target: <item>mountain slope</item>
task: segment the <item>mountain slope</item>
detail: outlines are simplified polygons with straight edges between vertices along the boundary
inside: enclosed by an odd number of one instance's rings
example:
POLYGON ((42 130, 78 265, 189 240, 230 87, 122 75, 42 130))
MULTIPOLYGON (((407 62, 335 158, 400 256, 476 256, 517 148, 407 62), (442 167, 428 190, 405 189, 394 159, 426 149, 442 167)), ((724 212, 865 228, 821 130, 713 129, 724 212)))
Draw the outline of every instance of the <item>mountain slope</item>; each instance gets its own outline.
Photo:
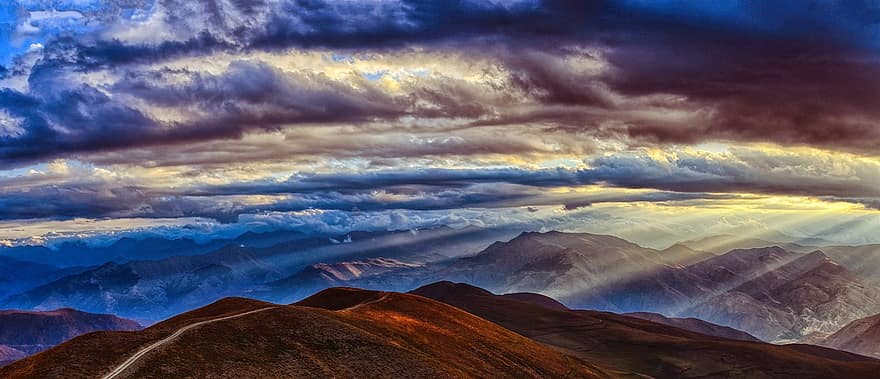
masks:
POLYGON ((369 289, 378 289, 390 291, 410 289, 429 276, 430 272, 428 265, 420 263, 406 262, 395 259, 376 257, 362 260, 332 263, 321 263, 312 265, 297 274, 267 284, 269 293, 268 297, 284 302, 288 302, 302 299, 323 289, 340 286, 345 286, 369 289))
MULTIPOLYGON (((195 251, 221 242, 198 245, 188 240, 176 240, 157 243, 160 248, 155 260, 129 260, 123 263, 111 262, 48 279, 5 297, 0 296, 0 308, 11 308, 44 310, 68 307, 99 313, 112 313, 150 323, 181 312, 205 305, 220 298, 230 296, 249 296, 271 301, 291 301, 308 295, 319 289, 342 284, 356 277, 346 276, 326 280, 317 276, 294 278, 297 274, 323 261, 332 266, 338 262, 369 262, 380 258, 410 264, 421 264, 481 250, 498 236, 507 236, 514 232, 505 229, 453 228, 437 228, 419 231, 355 232, 343 236, 309 235, 294 232, 246 233, 209 253, 193 255, 195 251), (173 246, 190 246, 178 256, 165 256, 173 253, 173 246), (278 281, 285 278, 292 279, 288 283, 278 281)), ((411 289, 415 285, 391 276, 375 275, 376 270, 367 270, 371 272, 353 284, 372 288, 411 289)), ((58 253, 43 247, 20 247, 16 252, 33 251, 40 257, 49 259, 58 253)), ((117 252, 121 247, 136 244, 135 240, 124 239, 103 250, 117 252)), ((126 256, 148 257, 149 253, 141 245, 136 255, 132 253, 126 256)), ((419 272, 418 285, 431 278, 419 272)))
POLYGON ((14 259, 7 256, 0 255, 0 298, 12 295, 33 288, 77 271, 77 269, 61 269, 52 265, 36 263, 14 259))
POLYGON ((760 342, 738 341, 704 335, 640 319, 603 312, 587 311, 556 310, 499 296, 469 285, 442 282, 416 289, 413 293, 448 303, 528 337, 571 353, 590 362, 599 362, 624 376, 627 372, 657 378, 791 378, 801 379, 838 378, 871 378, 880 368, 880 361, 861 356, 819 347, 800 345, 779 346, 760 342))
POLYGON ((715 253, 696 250, 682 244, 675 244, 660 251, 662 255, 670 264, 674 264, 687 266, 716 256, 715 253))
POLYGON ((814 332, 833 332, 848 322, 880 310, 880 289, 830 260, 821 253, 802 254, 776 246, 732 250, 718 256, 678 245, 664 251, 647 249, 612 236, 549 232, 545 233, 524 233, 510 241, 496 243, 475 256, 458 259, 436 275, 436 279, 465 282, 501 293, 516 292, 535 292, 557 298, 570 308, 606 310, 616 312, 651 312, 682 317, 692 317, 741 330, 764 340, 797 339, 814 332), (687 266, 682 263, 698 261, 687 266))
POLYGON ((475 256, 459 259, 437 274, 436 279, 465 282, 501 293, 516 292, 536 292, 556 298, 571 307, 601 309, 616 311, 637 311, 647 309, 673 311, 676 306, 701 293, 694 278, 675 261, 686 262, 689 257, 665 256, 659 251, 645 248, 616 237, 583 233, 564 233, 558 232, 536 233, 522 233, 508 242, 497 242, 475 256))
POLYGON ((140 347, 161 339, 181 327, 192 323, 269 307, 264 311, 204 325, 186 332, 164 346, 146 355, 123 374, 135 377, 204 377, 227 378, 302 377, 425 377, 598 377, 598 370, 590 369, 574 359, 472 315, 438 302, 413 295, 346 289, 330 289, 315 295, 299 304, 282 306, 251 300, 230 298, 181 315, 142 331, 133 333, 92 333, 1 369, 0 377, 17 378, 49 378, 99 376, 125 360, 140 347))
POLYGON ((821 252, 798 256, 793 260, 778 267, 772 268, 785 260, 767 265, 769 269, 733 288, 694 306, 680 314, 744 330, 764 340, 797 339, 814 332, 833 332, 850 321, 880 311, 880 290, 865 283, 858 277, 832 261, 821 252))
POLYGON ((879 314, 853 321, 820 342, 821 345, 877 358, 880 358, 880 314, 879 314))
POLYGON ((796 243, 773 241, 767 239, 757 238, 746 236, 725 234, 706 237, 700 239, 680 242, 680 244, 695 250, 709 252, 717 254, 723 254, 735 249, 747 249, 777 246, 784 248, 784 250, 804 253, 816 250, 815 246, 806 246, 796 243))
POLYGON ((96 313, 111 313, 147 321, 155 321, 189 309, 204 305, 217 298, 241 293, 242 289, 278 276, 271 265, 255 256, 252 249, 229 246, 205 255, 174 257, 156 261, 133 261, 121 264, 110 262, 96 268, 62 278, 3 300, 2 307, 9 308, 44 310, 62 307, 70 307, 96 313))
POLYGON ((834 260, 853 272, 863 277, 876 281, 880 281, 880 244, 869 244, 871 245, 849 246, 825 246, 820 249, 834 260))

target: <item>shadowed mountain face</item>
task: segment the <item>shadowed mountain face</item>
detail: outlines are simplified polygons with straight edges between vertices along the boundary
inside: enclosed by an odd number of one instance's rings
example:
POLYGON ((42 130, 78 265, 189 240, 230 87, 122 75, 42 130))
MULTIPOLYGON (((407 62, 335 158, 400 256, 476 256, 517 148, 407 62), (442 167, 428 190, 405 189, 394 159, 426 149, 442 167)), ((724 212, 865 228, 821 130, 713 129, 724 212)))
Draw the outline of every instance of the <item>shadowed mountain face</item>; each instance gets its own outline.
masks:
POLYGON ((880 314, 856 320, 848 324, 836 332, 817 342, 817 344, 837 349, 865 355, 880 358, 880 314))
POLYGON ((136 322, 111 315, 86 313, 71 309, 60 309, 52 311, 40 312, 11 310, 0 312, 0 361, 11 361, 49 348, 70 339, 89 332, 106 330, 113 331, 124 330, 137 330, 142 327, 136 322))
POLYGON ((18 260, 10 257, 0 255, 0 298, 4 297, 28 290, 56 279, 84 270, 86 268, 72 268, 62 269, 52 265, 18 260))
POLYGON ((705 335, 637 318, 602 312, 562 310, 549 308, 497 295, 469 285, 439 282, 411 292, 448 303, 548 345, 554 346, 590 362, 600 362, 620 376, 641 375, 660 378, 869 378, 880 368, 880 362, 865 357, 812 346, 800 345, 779 346, 760 342, 739 341, 705 335))
POLYGON ((92 333, 1 369, 0 376, 12 378, 45 378, 96 377, 108 372, 142 347, 161 339, 186 325, 255 310, 263 310, 245 316, 204 324, 185 332, 159 349, 147 354, 123 374, 127 377, 206 377, 229 378, 302 377, 412 377, 425 378, 448 377, 599 377, 601 371, 487 321, 442 303, 413 295, 346 289, 330 289, 315 295, 298 304, 283 306, 246 299, 230 298, 181 315, 136 333, 92 333))

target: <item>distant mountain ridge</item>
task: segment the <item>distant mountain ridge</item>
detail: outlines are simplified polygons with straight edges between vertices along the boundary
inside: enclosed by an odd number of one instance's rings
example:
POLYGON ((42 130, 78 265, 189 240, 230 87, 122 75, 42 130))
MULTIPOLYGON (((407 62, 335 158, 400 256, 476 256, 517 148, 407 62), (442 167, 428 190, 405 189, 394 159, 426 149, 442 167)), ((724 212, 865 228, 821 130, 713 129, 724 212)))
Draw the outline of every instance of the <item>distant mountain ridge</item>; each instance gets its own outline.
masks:
POLYGON ((807 254, 790 251, 777 246, 733 250, 720 255, 704 254, 692 249, 677 249, 686 252, 692 251, 707 258, 686 266, 674 263, 691 260, 691 256, 662 257, 662 252, 644 248, 612 236, 549 232, 545 233, 524 233, 510 241, 496 243, 477 255, 459 259, 438 274, 439 279, 470 283, 498 292, 538 292, 558 298, 570 308, 607 310, 617 312, 650 312, 696 318, 745 331, 765 340, 794 339, 816 331, 831 332, 852 320, 880 311, 880 289, 832 261, 820 251, 807 254))
POLYGON ((114 315, 88 313, 66 308, 43 312, 14 310, 0 311, 0 361, 11 361, 46 349, 83 334, 95 331, 138 330, 142 328, 137 322, 121 318, 114 315))
MULTIPOLYGON (((323 288, 341 284, 336 281, 312 281, 310 287, 298 281, 297 275, 308 276, 309 266, 325 264, 325 270, 340 262, 356 262, 383 259, 401 261, 406 256, 406 264, 449 259, 448 255, 459 255, 480 250, 497 237, 511 235, 509 230, 484 230, 477 228, 437 228, 423 231, 355 232, 334 239, 339 242, 349 238, 350 243, 336 243, 327 235, 310 236, 295 232, 247 233, 230 243, 204 254, 181 255, 149 260, 113 261, 42 281, 36 286, 0 299, 0 307, 45 310, 63 307, 70 307, 96 313, 112 313, 150 323, 190 309, 205 305, 216 299, 229 296, 251 296, 274 301, 294 301, 323 288), (293 284, 303 284, 303 291, 291 291, 284 283, 285 278, 293 284)), ((360 285, 378 289, 395 282, 369 275, 360 285)), ((421 275, 417 281, 430 279, 430 275, 421 275)))

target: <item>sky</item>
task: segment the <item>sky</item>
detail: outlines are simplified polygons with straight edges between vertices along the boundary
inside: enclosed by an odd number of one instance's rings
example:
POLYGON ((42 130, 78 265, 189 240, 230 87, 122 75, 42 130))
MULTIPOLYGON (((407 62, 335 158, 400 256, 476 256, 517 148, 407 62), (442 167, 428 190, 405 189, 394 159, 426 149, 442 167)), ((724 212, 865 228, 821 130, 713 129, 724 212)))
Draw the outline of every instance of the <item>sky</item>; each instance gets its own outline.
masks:
POLYGON ((713 233, 777 231, 796 238, 817 237, 846 245, 880 241, 880 107, 880 1, 533 1, 113 0, 12 0, 0 3, 0 244, 38 244, 67 239, 105 240, 129 233, 208 238, 255 230, 286 228, 329 231, 405 229, 450 225, 504 226, 612 233, 652 247, 713 233))

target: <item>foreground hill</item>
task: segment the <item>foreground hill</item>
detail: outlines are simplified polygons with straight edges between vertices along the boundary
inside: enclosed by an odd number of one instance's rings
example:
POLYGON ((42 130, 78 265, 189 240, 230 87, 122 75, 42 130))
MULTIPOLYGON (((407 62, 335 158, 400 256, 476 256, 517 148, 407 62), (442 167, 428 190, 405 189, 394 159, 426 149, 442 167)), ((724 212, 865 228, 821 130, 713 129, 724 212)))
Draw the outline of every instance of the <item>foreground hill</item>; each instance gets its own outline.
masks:
POLYGON ((0 378, 48 378, 97 377, 108 373, 142 348, 164 338, 185 326, 204 321, 211 321, 188 330, 145 355, 121 372, 118 377, 207 377, 222 378, 323 377, 351 378, 358 377, 600 377, 600 370, 589 367, 572 358, 487 321, 442 303, 414 295, 337 288, 323 291, 297 304, 286 306, 239 298, 228 298, 173 318, 138 332, 104 332, 85 335, 1 369, 0 378))
POLYGON ((866 357, 814 346, 800 345, 779 346, 760 342, 737 341, 705 335, 636 318, 603 312, 560 310, 496 295, 470 285, 442 282, 416 289, 413 293, 448 303, 491 321, 530 338, 561 349, 589 362, 599 362, 623 375, 627 372, 658 378, 872 378, 880 369, 880 362, 866 357))
POLYGON ((66 308, 52 311, 39 312, 14 310, 0 311, 0 362, 8 362, 46 349, 70 339, 89 332, 107 330, 111 331, 128 330, 137 330, 141 328, 139 324, 133 321, 106 314, 93 314, 66 308))

